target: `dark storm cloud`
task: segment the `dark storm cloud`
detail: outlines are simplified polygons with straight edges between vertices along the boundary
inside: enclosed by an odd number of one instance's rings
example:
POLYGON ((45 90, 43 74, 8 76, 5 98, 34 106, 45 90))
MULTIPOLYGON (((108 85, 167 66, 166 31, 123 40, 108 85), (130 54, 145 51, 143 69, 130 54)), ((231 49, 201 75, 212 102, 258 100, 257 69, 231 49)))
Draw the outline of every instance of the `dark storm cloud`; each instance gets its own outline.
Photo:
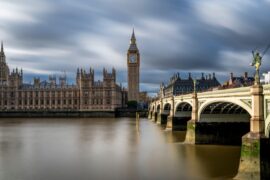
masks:
MULTIPOLYGON (((0 13, 0 38, 4 40, 8 62, 11 67, 22 67, 25 71, 27 81, 34 76, 40 76, 45 77, 50 74, 57 74, 64 71, 74 80, 76 67, 83 67, 87 69, 91 66, 96 69, 97 77, 101 78, 101 71, 103 67, 110 69, 114 66, 118 71, 117 81, 126 85, 126 53, 132 28, 135 27, 138 44, 141 54, 141 89, 153 92, 157 90, 161 82, 166 82, 173 73, 180 72, 185 77, 189 71, 194 72, 194 76, 198 77, 201 72, 211 73, 215 72, 220 80, 226 79, 231 71, 239 75, 246 71, 253 74, 253 70, 249 65, 251 58, 251 50, 257 47, 262 51, 270 40, 270 25, 269 16, 270 0, 259 1, 247 0, 243 1, 239 0, 218 1, 205 0, 201 1, 191 0, 184 0, 180 1, 174 0, 167 1, 157 0, 139 0, 135 1, 123 0, 56 0, 43 1, 39 0, 12 1, 1 1, 0 5, 3 9, 0 13)), ((267 61, 270 57, 266 55, 262 70, 267 71, 270 65, 267 61)))

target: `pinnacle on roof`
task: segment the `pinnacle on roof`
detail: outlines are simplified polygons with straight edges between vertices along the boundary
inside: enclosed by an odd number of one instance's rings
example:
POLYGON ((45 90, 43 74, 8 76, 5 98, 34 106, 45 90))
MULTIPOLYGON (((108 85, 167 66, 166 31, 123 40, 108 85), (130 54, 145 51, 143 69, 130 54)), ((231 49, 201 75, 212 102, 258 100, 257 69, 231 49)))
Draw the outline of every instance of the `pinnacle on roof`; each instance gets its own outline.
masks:
POLYGON ((1 41, 1 50, 2 54, 4 51, 3 45, 3 41, 1 41))

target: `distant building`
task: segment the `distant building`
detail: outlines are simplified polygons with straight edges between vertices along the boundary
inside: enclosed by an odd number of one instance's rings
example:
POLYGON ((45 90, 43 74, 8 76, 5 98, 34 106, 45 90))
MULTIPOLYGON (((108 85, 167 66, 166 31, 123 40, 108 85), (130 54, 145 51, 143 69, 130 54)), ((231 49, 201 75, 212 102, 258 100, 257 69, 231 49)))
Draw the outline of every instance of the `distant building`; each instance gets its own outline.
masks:
POLYGON ((150 99, 147 92, 145 91, 141 92, 139 94, 139 102, 149 102, 149 98, 150 99))
POLYGON ((149 97, 147 92, 145 91, 141 92, 139 94, 139 108, 147 109, 148 107, 149 102, 150 104, 151 98, 152 97, 149 97))
POLYGON ((64 110, 73 111, 71 110, 80 111, 114 111, 115 108, 122 107, 127 103, 127 91, 117 84, 116 83, 116 70, 112 68, 112 72, 109 72, 105 69, 103 69, 103 81, 95 81, 94 76, 94 69, 90 68, 88 72, 82 69, 77 69, 76 81, 76 85, 69 85, 65 75, 61 76, 57 82, 56 76, 50 76, 48 81, 40 81, 40 78, 34 78, 34 84, 25 84, 23 81, 23 70, 18 70, 17 68, 10 73, 8 65, 7 66, 3 45, 1 43, 0 62, 0 111, 36 111, 40 110, 41 111, 51 110, 60 111, 64 110))
POLYGON ((254 79, 255 81, 254 77, 249 77, 247 72, 245 72, 243 76, 241 76, 237 77, 233 75, 233 73, 230 74, 230 79, 223 84, 221 88, 224 89, 228 88, 232 88, 241 87, 250 86, 254 84, 254 79))
POLYGON ((269 84, 270 82, 270 71, 266 73, 261 74, 263 75, 263 78, 261 79, 261 83, 265 84, 269 84))
MULTIPOLYGON (((167 86, 166 86, 162 83, 160 87, 160 91, 158 95, 160 97, 168 97, 174 95, 188 94, 193 92, 194 90, 194 83, 190 72, 187 79, 182 79, 179 74, 179 72, 171 77, 169 82, 167 86)), ((210 74, 207 76, 203 75, 205 74, 203 72, 202 75, 200 79, 196 79, 196 88, 197 92, 200 92, 209 90, 216 87, 220 86, 220 84, 216 78, 214 72, 212 75, 210 74)))

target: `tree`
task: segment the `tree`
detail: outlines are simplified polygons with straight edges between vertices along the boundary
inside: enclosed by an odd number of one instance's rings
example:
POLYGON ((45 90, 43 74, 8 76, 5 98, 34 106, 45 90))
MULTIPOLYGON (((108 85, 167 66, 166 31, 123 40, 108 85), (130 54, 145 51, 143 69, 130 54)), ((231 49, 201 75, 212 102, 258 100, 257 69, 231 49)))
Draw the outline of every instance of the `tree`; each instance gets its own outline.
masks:
POLYGON ((138 105, 137 101, 133 101, 135 100, 132 101, 128 101, 127 104, 129 109, 136 109, 137 107, 137 103, 138 105))

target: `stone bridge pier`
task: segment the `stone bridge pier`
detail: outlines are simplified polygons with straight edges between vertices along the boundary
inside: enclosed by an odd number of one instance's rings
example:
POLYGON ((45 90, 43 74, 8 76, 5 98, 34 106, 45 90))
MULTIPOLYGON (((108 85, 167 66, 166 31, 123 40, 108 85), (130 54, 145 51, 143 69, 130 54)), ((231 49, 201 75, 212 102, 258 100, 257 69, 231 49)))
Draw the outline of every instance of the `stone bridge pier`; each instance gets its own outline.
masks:
POLYGON ((241 157, 238 174, 235 179, 270 179, 270 171, 269 167, 270 167, 269 157, 270 147, 269 139, 265 137, 264 106, 263 87, 260 85, 253 85, 250 90, 252 98, 252 115, 250 121, 250 130, 247 134, 242 137, 241 157))
POLYGON ((168 124, 167 123, 167 119, 170 113, 171 109, 171 104, 167 103, 163 106, 163 104, 162 102, 161 110, 159 114, 158 113, 157 124, 164 125, 168 124))
POLYGON ((152 107, 149 107, 148 112, 148 119, 152 119, 152 115, 153 111, 151 108, 152 107))
POLYGON ((192 95, 192 106, 191 121, 190 119, 187 123, 187 128, 186 128, 187 130, 185 142, 188 143, 195 144, 196 142, 196 130, 195 132, 196 123, 198 120, 198 101, 197 94, 195 91, 192 95))
POLYGON ((155 106, 156 108, 155 104, 154 106, 150 106, 149 108, 148 119, 153 120, 151 121, 155 121, 156 113, 157 115, 156 111, 155 106))
POLYGON ((164 110, 163 107, 163 102, 161 98, 160 103, 158 106, 159 107, 159 111, 157 111, 158 113, 157 114, 157 118, 156 122, 157 124, 161 124, 162 116, 164 110))
POLYGON ((174 96, 172 96, 170 104, 169 113, 167 117, 166 124, 166 129, 168 130, 172 130, 174 117, 174 96))
POLYGON ((155 101, 155 103, 152 107, 152 109, 150 105, 150 110, 149 114, 148 119, 152 120, 154 122, 158 121, 157 120, 158 115, 160 110, 160 105, 157 105, 155 101))

